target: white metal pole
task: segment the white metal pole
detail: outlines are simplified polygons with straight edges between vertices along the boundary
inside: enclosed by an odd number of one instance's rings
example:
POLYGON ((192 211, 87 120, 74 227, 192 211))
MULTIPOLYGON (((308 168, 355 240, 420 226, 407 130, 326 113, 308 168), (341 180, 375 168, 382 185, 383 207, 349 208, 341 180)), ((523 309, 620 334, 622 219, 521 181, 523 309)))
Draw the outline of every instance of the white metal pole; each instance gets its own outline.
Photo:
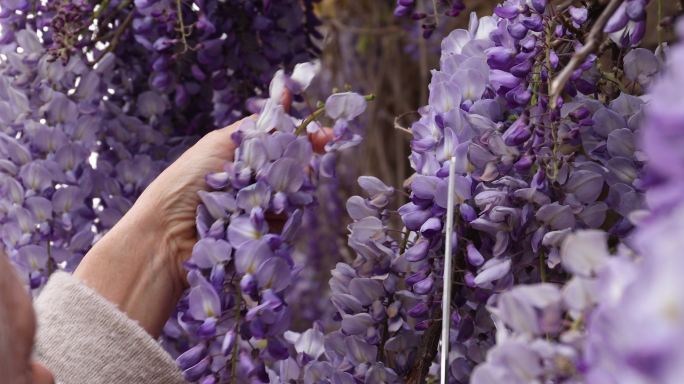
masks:
POLYGON ((452 260, 454 209, 455 181, 455 159, 453 156, 450 160, 448 184, 448 197, 445 236, 444 270, 443 281, 442 310, 442 324, 441 343, 440 372, 441 384, 448 384, 447 376, 448 368, 449 341, 451 309, 450 305, 451 301, 452 273, 452 260))

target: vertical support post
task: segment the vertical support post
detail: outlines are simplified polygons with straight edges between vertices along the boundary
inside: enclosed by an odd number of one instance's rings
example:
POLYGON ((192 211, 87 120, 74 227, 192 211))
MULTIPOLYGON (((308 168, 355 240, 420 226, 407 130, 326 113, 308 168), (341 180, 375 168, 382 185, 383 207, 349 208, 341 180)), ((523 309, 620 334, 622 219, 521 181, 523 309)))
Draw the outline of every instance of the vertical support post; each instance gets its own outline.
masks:
POLYGON ((445 384, 449 383, 447 374, 448 370, 449 341, 451 309, 452 269, 453 228, 454 216, 455 174, 455 159, 453 156, 450 160, 448 184, 448 198, 445 235, 444 271, 443 280, 442 311, 441 353, 440 358, 440 383, 445 384))

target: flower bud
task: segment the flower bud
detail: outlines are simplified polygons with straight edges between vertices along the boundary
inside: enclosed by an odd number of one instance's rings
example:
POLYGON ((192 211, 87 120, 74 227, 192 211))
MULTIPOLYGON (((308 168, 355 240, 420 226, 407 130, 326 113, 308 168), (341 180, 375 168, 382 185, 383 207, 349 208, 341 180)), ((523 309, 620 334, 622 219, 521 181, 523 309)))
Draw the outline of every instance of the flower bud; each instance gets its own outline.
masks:
POLYGON ((429 270, 423 270, 416 272, 411 275, 408 276, 405 281, 407 285, 412 285, 426 278, 430 272, 429 270))
POLYGON ((429 309, 429 308, 425 302, 421 301, 415 305, 415 306, 410 309, 408 313, 410 317, 419 318, 424 316, 428 313, 429 309))
POLYGON ((511 66, 514 54, 513 50, 503 47, 494 47, 486 50, 487 56, 487 62, 492 69, 496 69, 507 70, 511 66))
POLYGON ((421 238, 412 246, 405 252, 405 257, 407 261, 412 262, 416 262, 424 260, 427 255, 429 248, 430 241, 424 238, 421 238))
POLYGON ((176 362, 178 366, 181 370, 185 370, 195 365, 205 356, 206 352, 206 347, 202 344, 198 344, 191 348, 186 351, 177 357, 176 362))
POLYGON ((396 9, 395 7, 394 10, 394 16, 398 17, 407 16, 410 14, 411 14, 411 7, 406 7, 402 5, 397 5, 396 9))
POLYGON ((544 13, 546 8, 547 2, 546 0, 531 0, 531 5, 534 10, 539 13, 544 13))
POLYGON ((513 23, 508 25, 507 29, 510 35, 517 40, 523 39, 527 34, 528 30, 528 29, 524 24, 520 23, 513 23))
POLYGON ((481 266, 484 262, 484 258, 482 255, 472 243, 467 244, 467 252, 466 257, 469 264, 473 266, 477 267, 481 266))
POLYGON ((416 294, 422 295, 431 292, 434 286, 434 279, 430 276, 429 276, 421 281, 420 281, 413 285, 413 289, 416 294))
POLYGON ((511 146, 517 146, 522 144, 529 139, 531 135, 531 131, 528 123, 528 119, 526 115, 521 115, 506 131, 503 135, 503 138, 506 145, 511 146))
POLYGON ((183 371, 183 375, 185 379, 189 382, 194 382, 199 380, 209 370, 211 362, 210 358, 208 356, 203 359, 193 366, 183 371))

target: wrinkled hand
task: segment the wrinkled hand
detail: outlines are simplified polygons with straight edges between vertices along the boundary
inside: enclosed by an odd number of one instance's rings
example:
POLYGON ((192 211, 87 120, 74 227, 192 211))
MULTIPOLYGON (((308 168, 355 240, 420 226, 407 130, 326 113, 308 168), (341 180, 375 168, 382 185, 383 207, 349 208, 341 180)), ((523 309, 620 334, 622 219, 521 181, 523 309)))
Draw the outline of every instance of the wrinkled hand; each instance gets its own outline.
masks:
POLYGON ((230 136, 242 123, 237 122, 230 126, 207 134, 159 175, 140 196, 133 206, 111 230, 93 246, 74 272, 74 276, 123 311, 154 337, 158 336, 187 284, 182 264, 190 255, 196 239, 195 213, 200 200, 197 192, 206 188, 205 177, 208 173, 220 171, 227 162, 233 159, 236 147, 230 136))
MULTIPOLYGON (((152 182, 136 202, 135 210, 141 210, 141 215, 157 217, 159 230, 163 234, 161 240, 169 247, 166 251, 172 265, 178 269, 174 271, 177 281, 185 282, 185 272, 182 265, 190 256, 194 245, 197 241, 195 221, 197 206, 201 203, 197 192, 208 189, 204 178, 207 174, 221 171, 226 163, 233 160, 236 147, 231 138, 231 134, 239 128, 243 119, 225 128, 211 132, 205 136, 187 151, 152 182)), ((327 127, 309 135, 313 150, 323 154, 325 145, 332 139, 332 130, 327 127)), ((270 215, 268 219, 273 229, 283 225, 282 217, 270 215)))
POLYGON ((239 128, 242 120, 224 128, 210 132, 184 153, 149 185, 137 201, 132 209, 136 215, 156 218, 155 231, 161 234, 159 240, 168 248, 164 250, 173 268, 176 281, 186 282, 182 263, 189 258, 193 247, 197 240, 195 222, 197 206, 201 203, 197 192, 207 189, 205 176, 210 173, 221 171, 226 163, 233 160, 236 147, 230 135, 239 128))
MULTIPOLYGON (((127 213, 88 253, 73 274, 106 299, 115 304, 154 337, 160 334, 165 322, 187 286, 186 275, 183 264, 190 256, 197 239, 195 220, 197 206, 201 203, 197 192, 207 189, 205 176, 210 173, 221 171, 226 163, 233 160, 236 147, 230 135, 241 126, 242 120, 230 126, 207 134, 166 169, 150 184, 127 213)), ((333 135, 328 127, 309 136, 314 150, 321 151, 333 135)))

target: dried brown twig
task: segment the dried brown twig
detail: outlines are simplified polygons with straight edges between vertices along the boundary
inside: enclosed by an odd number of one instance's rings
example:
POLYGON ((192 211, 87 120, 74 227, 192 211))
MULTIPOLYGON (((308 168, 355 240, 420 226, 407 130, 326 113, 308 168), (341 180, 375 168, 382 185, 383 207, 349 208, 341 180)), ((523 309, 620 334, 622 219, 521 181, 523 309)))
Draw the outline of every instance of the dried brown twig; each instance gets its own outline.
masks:
POLYGON ((401 124, 401 120, 405 117, 412 114, 417 114, 417 111, 411 111, 404 113, 395 117, 394 120, 394 128, 398 130, 406 133, 412 136, 413 134, 411 130, 411 129, 406 127, 401 124))
POLYGON ((441 321, 434 321, 421 337, 423 342, 418 351, 418 357, 416 361, 408 375, 406 382, 408 384, 424 384, 429 368, 436 356, 439 342, 440 341, 441 321))
POLYGON ((556 6, 556 11, 559 13, 563 11, 569 7, 574 3, 574 0, 567 0, 561 3, 556 6))
POLYGON ((551 108, 556 108, 558 99, 562 91, 577 67, 579 67, 590 54, 598 49, 603 39, 604 34, 603 30, 611 17, 624 0, 611 0, 592 27, 587 37, 584 45, 580 50, 576 52, 568 63, 558 75, 552 80, 549 95, 551 108))

